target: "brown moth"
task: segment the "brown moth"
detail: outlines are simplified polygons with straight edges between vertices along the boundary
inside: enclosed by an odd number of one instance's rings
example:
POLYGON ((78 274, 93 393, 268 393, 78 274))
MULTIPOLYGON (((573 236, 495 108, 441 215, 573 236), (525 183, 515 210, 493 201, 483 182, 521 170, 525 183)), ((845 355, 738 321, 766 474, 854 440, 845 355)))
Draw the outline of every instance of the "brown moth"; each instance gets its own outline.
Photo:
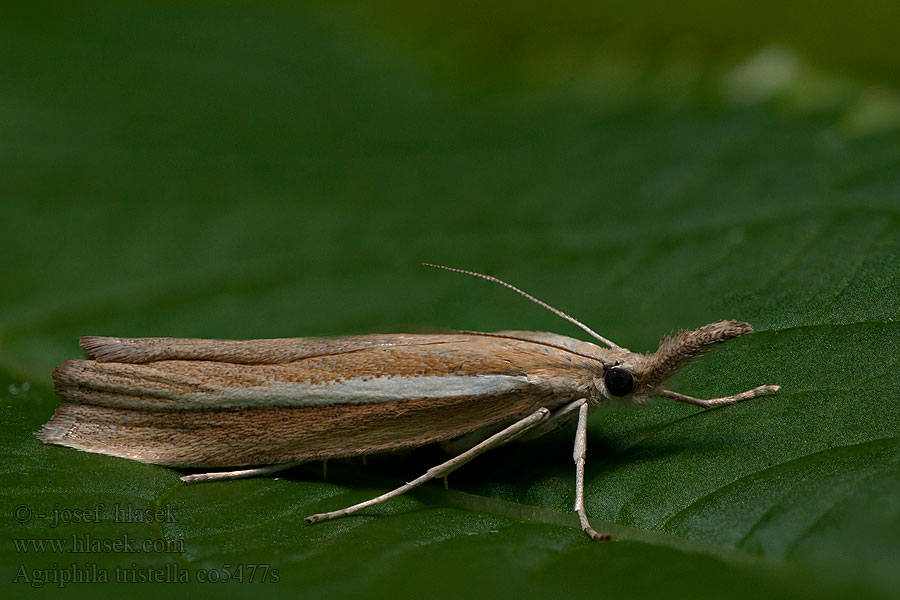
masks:
POLYGON ((753 331, 749 323, 721 321, 663 338, 656 353, 636 354, 611 342, 569 316, 496 278, 458 269, 439 267, 500 283, 582 328, 606 347, 546 332, 508 331, 489 333, 467 331, 440 335, 379 334, 333 338, 295 338, 241 341, 167 338, 81 337, 81 345, 90 359, 66 361, 52 372, 60 404, 51 420, 35 435, 45 443, 172 467, 232 468, 228 470, 183 476, 185 482, 236 478, 273 473, 308 461, 353 457, 412 448, 436 442, 455 441, 466 450, 395 490, 347 508, 307 517, 309 523, 347 515, 401 494, 433 478, 444 477, 479 454, 517 438, 535 438, 577 421, 574 456, 576 467, 575 509, 584 531, 593 539, 609 539, 591 528, 584 509, 583 486, 588 410, 610 400, 624 398, 643 404, 657 395, 707 408, 778 392, 779 386, 765 385, 738 394, 714 399, 697 399, 661 388, 664 382, 694 357, 727 340, 753 331))

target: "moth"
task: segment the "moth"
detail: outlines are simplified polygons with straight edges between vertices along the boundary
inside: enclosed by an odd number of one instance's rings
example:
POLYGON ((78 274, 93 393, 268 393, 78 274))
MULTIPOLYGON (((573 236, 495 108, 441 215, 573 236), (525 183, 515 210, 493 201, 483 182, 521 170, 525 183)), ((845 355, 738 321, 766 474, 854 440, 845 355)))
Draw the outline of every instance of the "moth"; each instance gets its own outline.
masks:
POLYGON ((749 324, 727 319, 663 338, 656 352, 641 355, 615 344, 573 318, 509 284, 491 276, 455 268, 427 265, 490 280, 514 291, 581 328, 602 345, 552 333, 524 331, 477 332, 461 331, 450 334, 379 334, 329 338, 294 338, 239 341, 210 339, 82 337, 80 342, 89 359, 65 361, 51 374, 60 403, 53 416, 36 435, 42 442, 154 464, 180 468, 228 469, 183 476, 185 483, 271 474, 306 462, 385 453, 453 440, 465 450, 403 486, 356 505, 306 518, 309 523, 345 516, 404 493, 433 478, 443 477, 486 451, 517 439, 535 438, 575 422, 575 510, 583 531, 593 539, 609 539, 590 526, 583 503, 587 421, 591 409, 605 402, 626 398, 640 405, 657 396, 708 408, 778 392, 778 385, 765 385, 734 395, 711 399, 693 398, 662 388, 664 382, 694 358, 717 344, 753 331, 749 324))

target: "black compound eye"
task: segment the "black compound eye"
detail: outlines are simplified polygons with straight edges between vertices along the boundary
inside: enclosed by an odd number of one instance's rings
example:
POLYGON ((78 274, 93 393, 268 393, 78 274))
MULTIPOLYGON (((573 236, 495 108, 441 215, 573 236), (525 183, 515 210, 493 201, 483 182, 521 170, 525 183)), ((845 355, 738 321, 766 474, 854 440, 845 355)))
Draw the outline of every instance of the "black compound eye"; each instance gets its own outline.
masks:
POLYGON ((634 376, 630 371, 624 368, 615 367, 608 370, 604 375, 604 383, 607 389, 613 396, 620 397, 626 396, 632 392, 634 388, 634 376))

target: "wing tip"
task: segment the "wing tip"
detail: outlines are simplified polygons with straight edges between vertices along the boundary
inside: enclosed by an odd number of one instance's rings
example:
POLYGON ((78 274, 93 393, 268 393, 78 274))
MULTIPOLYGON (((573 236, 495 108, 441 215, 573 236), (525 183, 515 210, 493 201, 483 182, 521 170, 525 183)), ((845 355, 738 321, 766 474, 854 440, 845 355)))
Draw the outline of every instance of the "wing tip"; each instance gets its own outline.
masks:
POLYGON ((67 446, 73 446, 67 439, 76 423, 76 417, 65 409, 65 405, 61 405, 47 423, 43 424, 39 431, 33 433, 42 443, 49 444, 67 446))
POLYGON ((88 354, 89 358, 102 362, 133 362, 135 358, 135 351, 121 342, 120 338, 99 336, 82 336, 80 339, 80 347, 88 354))

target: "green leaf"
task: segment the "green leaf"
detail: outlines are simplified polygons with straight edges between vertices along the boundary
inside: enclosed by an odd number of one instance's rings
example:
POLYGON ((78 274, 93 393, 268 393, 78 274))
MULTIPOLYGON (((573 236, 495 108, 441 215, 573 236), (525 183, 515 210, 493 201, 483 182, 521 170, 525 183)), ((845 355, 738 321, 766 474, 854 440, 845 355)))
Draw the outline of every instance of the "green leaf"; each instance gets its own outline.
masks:
MULTIPOLYGON (((679 61, 660 51, 647 56, 626 43, 572 63, 567 77, 548 77, 533 57, 566 37, 519 41, 524 53, 474 73, 464 57, 466 38, 410 35, 413 12, 368 23, 366 11, 273 4, 29 4, 0 21, 0 107, 4 230, 0 237, 0 369, 3 585, 14 597, 36 588, 93 597, 160 595, 147 581, 189 581, 164 591, 293 597, 379 596, 654 597, 897 597, 900 557, 900 152, 891 118, 897 95, 842 78, 843 67, 806 36, 787 50, 766 50, 769 38, 742 37, 752 55, 715 65, 713 43, 699 45, 700 75, 673 70, 679 61), (728 318, 748 320, 757 330, 694 362, 671 386, 686 394, 713 398, 763 384, 781 384, 782 394, 708 411, 663 400, 649 407, 604 406, 590 415, 585 504, 596 528, 614 533, 613 543, 592 543, 576 528, 571 431, 493 451, 451 475, 447 491, 438 482, 356 516, 308 527, 302 517, 367 499, 411 479, 444 458, 436 448, 354 462, 299 467, 282 476, 185 486, 175 470, 43 445, 33 436, 55 408, 50 371, 62 360, 79 356, 78 335, 249 338, 443 329, 580 331, 498 287, 417 266, 423 260, 489 272, 519 285, 635 351, 652 351, 663 333, 728 318), (513 64, 516 83, 490 77, 513 64), (788 83, 766 87, 788 62, 788 83), (128 551, 148 539, 149 552, 128 551)), ((853 59, 879 78, 882 55, 859 47, 853 59)), ((516 28, 541 26, 541 15, 516 13, 516 28)), ((576 55, 587 56, 591 38, 579 36, 576 55)))

